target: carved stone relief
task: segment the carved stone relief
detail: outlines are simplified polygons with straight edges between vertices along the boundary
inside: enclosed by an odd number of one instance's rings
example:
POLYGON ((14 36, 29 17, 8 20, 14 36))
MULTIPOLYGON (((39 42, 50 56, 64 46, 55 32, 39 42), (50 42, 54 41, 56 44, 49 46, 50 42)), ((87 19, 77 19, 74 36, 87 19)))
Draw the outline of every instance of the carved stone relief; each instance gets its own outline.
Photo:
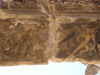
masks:
POLYGON ((49 42, 50 26, 50 20, 48 16, 31 16, 33 17, 28 19, 26 18, 18 18, 16 17, 12 18, 0 19, 0 47, 1 61, 2 63, 6 61, 12 61, 12 60, 16 62, 21 61, 31 61, 35 63, 47 63, 47 60, 49 56, 50 55, 45 53, 48 51, 49 51, 49 42))
POLYGON ((43 64, 48 62, 48 60, 60 62, 65 61, 79 61, 87 64, 88 63, 99 63, 100 61, 100 57, 99 59, 100 53, 100 4, 100 0, 51 0, 4 0, 0 0, 0 57, 1 65, 10 65, 29 64, 43 64))
POLYGON ((73 58, 73 60, 76 58, 78 58, 90 61, 91 60, 99 60, 100 54, 99 47, 100 41, 99 43, 100 39, 98 38, 100 38, 99 34, 100 24, 100 19, 98 18, 65 18, 57 17, 55 23, 55 31, 54 46, 55 54, 54 54, 56 58, 64 59, 69 58, 67 59, 73 58))

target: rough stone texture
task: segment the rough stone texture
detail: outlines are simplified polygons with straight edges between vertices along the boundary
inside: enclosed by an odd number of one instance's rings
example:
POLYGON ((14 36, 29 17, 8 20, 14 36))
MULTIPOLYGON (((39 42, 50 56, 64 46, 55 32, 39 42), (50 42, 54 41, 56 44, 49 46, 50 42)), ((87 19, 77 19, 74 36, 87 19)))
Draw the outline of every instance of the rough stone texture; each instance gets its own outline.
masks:
POLYGON ((86 72, 85 70, 85 75, 94 75, 98 73, 100 74, 100 64, 94 64, 96 65, 90 64, 87 66, 86 72))
POLYGON ((99 47, 100 41, 99 43, 100 39, 98 38, 100 38, 99 34, 100 34, 99 30, 100 28, 100 19, 96 18, 87 18, 89 19, 85 18, 61 18, 57 17, 57 20, 55 22, 55 37, 54 41, 55 45, 53 46, 57 46, 53 49, 56 50, 56 54, 54 54, 56 58, 79 58, 84 59, 89 61, 92 60, 99 60, 100 58, 99 59, 100 55, 99 47))
POLYGON ((28 61, 32 61, 34 63, 47 63, 49 55, 47 51, 49 51, 49 43, 50 25, 50 21, 49 16, 31 16, 33 15, 29 16, 25 15, 24 16, 18 15, 18 16, 11 18, 9 17, 5 19, 0 19, 0 52, 1 60, 2 64, 0 65, 5 65, 9 63, 10 62, 28 61))
POLYGON ((93 17, 94 16, 99 15, 100 11, 100 0, 47 0, 47 2, 49 10, 53 15, 58 16, 73 16, 71 17, 76 16, 77 17, 81 16, 85 17, 86 15, 86 17, 90 15, 91 13, 93 17))
POLYGON ((35 15, 44 15, 43 10, 44 10, 43 6, 44 8, 43 3, 44 3, 43 0, 9 0, 11 1, 8 0, 10 2, 6 2, 8 1, 6 0, 2 1, 4 0, 0 0, 1 2, 0 1, 1 10, 2 8, 4 12, 11 14, 22 14, 35 15))
POLYGON ((61 62, 65 61, 70 62, 77 61, 81 62, 85 64, 91 64, 100 63, 100 36, 100 0, 81 0, 83 1, 77 0, 28 0, 15 0, 11 1, 5 0, 0 0, 0 65, 11 65, 30 64, 46 64, 49 60, 57 62, 61 62))

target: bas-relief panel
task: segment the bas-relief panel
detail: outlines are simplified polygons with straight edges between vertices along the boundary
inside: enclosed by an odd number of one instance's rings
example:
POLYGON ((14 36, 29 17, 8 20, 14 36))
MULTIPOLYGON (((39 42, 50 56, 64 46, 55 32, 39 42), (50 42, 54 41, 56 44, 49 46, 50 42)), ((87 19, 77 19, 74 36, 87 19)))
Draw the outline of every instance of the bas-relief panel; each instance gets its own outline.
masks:
POLYGON ((12 2, 5 2, 2 0, 0 2, 2 4, 0 8, 0 12, 2 9, 4 13, 5 11, 7 15, 3 14, 5 15, 0 14, 0 17, 2 17, 0 20, 0 52, 0 61, 2 61, 2 64, 0 65, 5 65, 9 63, 11 63, 15 64, 15 62, 24 61, 26 62, 31 61, 34 63, 44 63, 48 61, 52 57, 63 59, 69 58, 70 59, 80 58, 86 60, 99 60, 100 52, 100 39, 99 41, 100 35, 100 19, 95 17, 99 17, 100 9, 100 1, 87 1, 83 0, 83 1, 76 0, 72 1, 68 0, 22 0, 15 0, 12 2), (74 17, 76 14, 80 16, 74 17), (45 13, 48 15, 42 14, 40 13, 45 13), (67 16, 70 15, 70 17, 67 16), (80 17, 81 16, 81 18, 77 18, 80 17), (29 16, 26 15, 31 15, 29 16), (85 14, 85 18, 84 16, 85 14))
POLYGON ((25 18, 12 18, 0 19, 0 59, 2 63, 1 65, 5 63, 2 62, 6 62, 5 64, 9 63, 9 61, 17 62, 22 61, 32 61, 34 63, 45 63, 49 62, 47 61, 49 56, 49 52, 47 54, 47 51, 49 51, 49 40, 50 26, 50 20, 48 16, 34 16, 36 17, 32 16, 34 17, 29 19, 25 18))
POLYGON ((96 18, 65 18, 57 17, 55 23, 55 29, 54 42, 55 40, 54 45, 54 54, 56 58, 64 59, 66 58, 70 58, 68 59, 72 58, 74 59, 76 58, 80 58, 86 60, 99 60, 100 58, 99 59, 100 55, 100 19, 96 18))

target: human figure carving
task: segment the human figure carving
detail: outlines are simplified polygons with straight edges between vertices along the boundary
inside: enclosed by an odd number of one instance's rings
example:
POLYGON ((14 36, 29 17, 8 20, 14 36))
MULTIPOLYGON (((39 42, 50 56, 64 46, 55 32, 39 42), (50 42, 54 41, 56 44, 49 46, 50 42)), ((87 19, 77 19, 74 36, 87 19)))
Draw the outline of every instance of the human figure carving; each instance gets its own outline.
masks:
MULTIPOLYGON (((86 28, 85 34, 80 34, 79 37, 81 36, 85 38, 85 41, 82 41, 81 44, 74 51, 72 54, 70 54, 70 56, 68 58, 76 58, 74 56, 75 53, 80 50, 79 49, 81 49, 83 47, 87 48, 83 51, 82 52, 87 52, 89 49, 87 43, 89 42, 90 38, 95 38, 95 36, 94 33, 93 33, 95 29, 97 29, 98 27, 100 27, 100 26, 95 27, 95 28, 91 29, 91 31, 89 30, 89 28, 86 28), (91 33, 91 36, 88 34, 91 33)), ((93 50, 95 50, 95 45, 96 45, 96 42, 95 41, 93 46, 93 50)), ((81 52, 80 53, 81 53, 81 52)))

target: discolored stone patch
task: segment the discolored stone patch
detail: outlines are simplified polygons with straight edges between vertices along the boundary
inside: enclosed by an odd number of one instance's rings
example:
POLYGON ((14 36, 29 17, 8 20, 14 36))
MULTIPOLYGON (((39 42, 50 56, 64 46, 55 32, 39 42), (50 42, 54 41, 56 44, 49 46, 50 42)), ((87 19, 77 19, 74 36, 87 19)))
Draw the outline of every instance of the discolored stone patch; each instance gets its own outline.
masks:
POLYGON ((100 39, 98 38, 100 38, 99 34, 100 26, 100 19, 96 18, 65 18, 57 17, 55 23, 56 21, 55 26, 56 24, 55 29, 54 50, 55 52, 54 53, 56 58, 62 58, 60 59, 70 58, 68 59, 74 58, 72 59, 78 58, 86 60, 96 60, 100 59, 99 57, 100 55, 99 43, 100 39))

